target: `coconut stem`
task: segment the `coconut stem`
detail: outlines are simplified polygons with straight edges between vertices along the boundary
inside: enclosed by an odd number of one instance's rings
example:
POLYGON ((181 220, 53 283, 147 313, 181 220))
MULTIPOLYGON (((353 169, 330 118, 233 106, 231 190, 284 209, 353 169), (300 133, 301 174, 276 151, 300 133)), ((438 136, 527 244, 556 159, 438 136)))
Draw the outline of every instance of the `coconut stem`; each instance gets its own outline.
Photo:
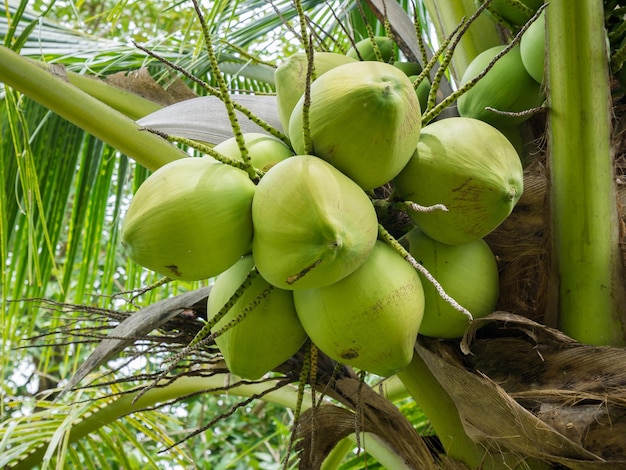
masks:
MULTIPOLYGON (((246 318, 248 314, 256 308, 262 300, 268 297, 274 288, 274 286, 270 285, 265 289, 254 299, 233 319, 201 341, 205 343, 213 341, 224 333, 238 324, 246 318)), ((206 328, 206 324, 204 328, 206 328)))
POLYGON ((473 442, 466 433, 457 410, 455 403, 435 377, 417 351, 415 351, 412 361, 406 368, 396 374, 417 404, 425 413, 441 442, 448 456, 465 464, 472 469, 482 468, 487 451, 481 446, 473 442))
MULTIPOLYGON (((311 353, 314 346, 310 339, 307 340, 302 366, 299 377, 296 405, 294 409, 294 418, 291 435, 283 467, 284 470, 289 469, 289 456, 295 442, 297 429, 302 409, 302 401, 305 394, 305 388, 312 372, 311 365, 311 353)), ((312 373, 316 374, 316 370, 312 373)))
POLYGON ((201 10, 198 0, 193 0, 194 9, 200 22, 211 69, 213 75, 218 84, 221 98, 224 103, 240 153, 250 178, 254 180, 256 176, 240 125, 236 115, 234 105, 229 93, 224 77, 221 72, 213 46, 209 29, 201 10))
POLYGON ((410 210, 416 212, 433 212, 440 211, 447 212, 448 208, 443 204, 436 204, 429 206, 423 206, 411 201, 402 201, 394 203, 394 208, 401 210, 410 210))
POLYGON ((253 267, 244 280, 231 296, 221 309, 214 316, 210 318, 200 331, 196 335, 193 339, 181 353, 183 356, 179 357, 173 362, 176 362, 191 351, 191 350, 209 335, 210 331, 232 308, 239 299, 252 284, 259 275, 258 271, 253 267))
POLYGON ((306 50, 307 58, 307 66, 306 79, 302 110, 302 118, 304 154, 311 155, 313 154, 313 145, 311 136, 310 125, 311 90, 311 84, 315 77, 314 54, 314 50, 311 42, 306 50))
POLYGON ((472 314, 447 294, 441 285, 424 266, 417 262, 413 256, 379 223, 379 238, 392 247, 396 251, 433 285, 442 299, 454 308, 454 309, 467 316, 470 321, 474 320, 472 314))
POLYGON ((417 40, 420 53, 421 64, 426 64, 428 61, 428 56, 426 51, 426 47, 423 35, 423 30, 417 8, 413 8, 413 21, 415 29, 415 33, 417 40))
MULTIPOLYGON (((153 382, 153 386, 161 379, 171 372, 182 359, 197 349, 213 340, 227 329, 225 325, 219 333, 211 334, 211 330, 230 310, 236 302, 251 285, 259 274, 254 267, 248 274, 242 283, 216 315, 209 319, 201 329, 190 342, 190 343, 168 360, 169 366, 165 368, 153 382)), ((259 297, 263 298, 267 295, 264 291, 247 306, 246 309, 252 305, 251 310, 258 304, 257 299, 260 301, 259 297)), ((147 388, 137 394, 136 399, 140 399, 147 388)), ((234 326, 229 324, 228 328, 234 326)))
MULTIPOLYGON (((65 76, 69 82, 82 90, 134 120, 144 117, 162 108, 160 104, 142 97, 139 95, 110 84, 103 80, 95 79, 94 77, 65 70, 65 76)), ((41 63, 41 67, 49 67, 42 63, 41 63)))
MULTIPOLYGON (((143 128, 141 129, 158 135, 171 143, 176 142, 183 144, 200 152, 210 156, 216 160, 222 163, 242 170, 247 172, 248 169, 244 163, 244 162, 230 158, 218 152, 211 147, 200 142, 181 136, 173 136, 158 130, 147 128, 143 128)), ((256 183, 263 176, 264 172, 258 169, 254 168, 255 176, 251 179, 256 183)))
POLYGON ((596 0, 578 1, 552 0, 546 12, 547 71, 549 171, 551 182, 551 199, 553 275, 556 309, 559 315, 558 325, 567 334, 584 343, 621 345, 625 343, 624 324, 626 306, 621 255, 619 248, 619 223, 611 141, 611 102, 604 22, 603 2, 596 0))
MULTIPOLYGON (((223 101, 221 90, 212 86, 203 80, 197 77, 182 67, 138 44, 133 42, 135 46, 150 56, 166 65, 170 68, 180 73, 190 80, 196 83, 210 95, 218 98, 223 101)), ((235 100, 230 100, 234 109, 242 114, 251 121, 275 137, 283 141, 286 145, 290 145, 290 140, 286 135, 257 116, 251 111, 240 103, 235 100)), ((72 83, 71 75, 68 74, 72 83)), ((93 81, 90 79, 82 79, 87 80, 93 81)), ((231 95, 227 94, 228 98, 231 95)))

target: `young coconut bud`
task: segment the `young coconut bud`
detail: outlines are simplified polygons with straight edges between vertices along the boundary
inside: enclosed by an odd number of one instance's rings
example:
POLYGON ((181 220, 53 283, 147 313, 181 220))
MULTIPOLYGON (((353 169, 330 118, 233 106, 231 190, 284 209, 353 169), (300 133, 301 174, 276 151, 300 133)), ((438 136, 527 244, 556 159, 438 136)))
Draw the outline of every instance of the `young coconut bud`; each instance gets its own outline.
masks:
MULTIPOLYGON (((502 114, 496 111, 512 113, 517 113, 538 107, 543 103, 544 99, 540 85, 529 74, 523 64, 520 51, 520 46, 516 45, 500 58, 479 82, 457 100, 459 114, 464 117, 472 117, 496 126, 504 126, 518 124, 529 118, 531 114, 514 116, 502 114)), ((506 46, 496 46, 482 52, 470 63, 462 77, 461 86, 472 80, 484 70, 493 58, 503 50, 506 46)))
MULTIPOLYGON (((294 155, 293 151, 283 142, 279 139, 270 135, 259 133, 244 133, 243 137, 253 165, 256 168, 265 171, 278 162, 294 155)), ((239 147, 235 137, 231 137, 215 146, 214 150, 234 160, 242 160, 239 147)))
MULTIPOLYGON (((306 86, 306 79, 308 67, 307 53, 301 52, 290 56, 275 69, 274 76, 276 90, 279 119, 282 125, 284 132, 288 131, 290 117, 293 109, 298 101, 304 93, 306 86)), ((314 55, 314 69, 315 77, 318 77, 335 67, 344 64, 357 61, 356 60, 343 54, 328 52, 316 52, 314 55)))
POLYGON ((305 330, 315 345, 328 356, 342 363, 382 376, 389 376, 406 366, 413 358, 413 350, 424 309, 424 295, 421 282, 416 270, 393 249, 381 241, 377 241, 374 250, 364 263, 350 275, 334 284, 316 289, 294 291, 296 311, 305 330))
POLYGON ((357 60, 368 61, 378 61, 372 40, 375 42, 383 62, 389 63, 393 60, 395 43, 392 39, 386 36, 375 36, 372 38, 368 37, 359 41, 347 51, 346 55, 357 60))
POLYGON ((523 169, 516 150, 501 132, 484 122, 472 118, 455 117, 439 120, 424 127, 415 153, 407 165, 394 181, 395 189, 394 197, 401 200, 410 201, 422 206, 445 205, 448 210, 424 212, 410 211, 409 216, 428 236, 443 243, 452 244, 468 243, 484 237, 499 225, 511 212, 523 192, 523 169))
POLYGON ((130 258, 142 266, 172 278, 184 280, 200 280, 216 276, 231 266, 243 255, 249 252, 252 239, 251 207, 255 186, 245 172, 208 158, 184 158, 167 164, 157 170, 144 181, 133 197, 122 227, 122 242, 130 258))
MULTIPOLYGON (((447 294, 472 314, 473 318, 481 318, 493 312, 499 295, 499 282, 498 267, 492 251, 483 239, 460 245, 448 245, 435 241, 422 232, 418 227, 406 234, 401 241, 406 243, 412 256, 429 271, 432 276, 439 282, 447 294)), ((469 324, 469 318, 457 310, 441 297, 434 286, 420 274, 425 298, 425 309, 419 333, 426 336, 445 339, 462 337, 469 324)))
MULTIPOLYGON (((297 316, 291 291, 274 288, 250 311, 245 313, 245 317, 216 338, 216 343, 221 352, 230 371, 241 378, 255 380, 284 362, 297 352, 304 343, 307 337, 297 316)), ((254 265, 252 256, 245 256, 234 265, 216 278, 207 303, 208 319, 212 318, 221 310, 244 281, 254 265)), ((249 304, 271 287, 261 276, 257 276, 239 299, 235 301, 228 313, 211 329, 213 333, 239 317, 249 304)))
POLYGON ((309 289, 334 283, 351 273, 363 263, 373 248, 377 235, 377 216, 369 198, 360 187, 328 163, 316 157, 299 155, 286 159, 272 167, 263 177, 257 187, 252 206, 254 233, 252 251, 257 268, 263 277, 275 286, 285 289, 309 289))
MULTIPOLYGON (((346 64, 333 69, 317 79, 311 86, 311 105, 309 109, 310 136, 313 146, 313 153, 327 161, 351 178, 366 191, 385 184, 398 174, 410 158, 418 141, 421 125, 420 105, 414 88, 409 78, 397 68, 386 63, 369 61, 346 64)), ((295 152, 301 155, 305 150, 305 143, 303 125, 304 96, 298 102, 291 116, 289 127, 289 136, 295 152)))

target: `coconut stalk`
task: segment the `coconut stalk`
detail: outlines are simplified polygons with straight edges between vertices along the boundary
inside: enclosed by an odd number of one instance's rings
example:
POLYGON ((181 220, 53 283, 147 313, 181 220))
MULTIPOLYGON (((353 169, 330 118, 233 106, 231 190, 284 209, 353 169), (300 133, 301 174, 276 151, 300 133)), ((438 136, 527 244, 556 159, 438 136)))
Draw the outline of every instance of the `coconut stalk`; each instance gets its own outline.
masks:
POLYGON ((603 5, 602 0, 553 0, 546 11, 547 72, 549 169, 551 186, 552 258, 552 277, 555 307, 552 311, 558 314, 558 327, 565 333, 581 342, 596 345, 625 345, 624 324, 626 305, 622 262, 619 247, 619 225, 616 188, 613 169, 614 159, 611 147, 611 101, 603 5))
POLYGON ((187 156, 184 152, 161 138, 148 132, 142 132, 136 123, 126 116, 67 82, 58 78, 45 69, 5 47, 0 46, 0 81, 25 95, 135 160, 136 162, 150 170, 155 170, 167 163, 187 156))
POLYGON ((88 76, 69 71, 65 71, 68 82, 108 105, 132 119, 137 120, 161 109, 161 105, 131 92, 109 84, 104 81, 88 76))
POLYGON ((465 431, 455 403, 438 381, 420 355, 417 349, 410 364, 404 369, 396 374, 406 389, 428 418, 448 457, 463 463, 471 469, 486 468, 501 468, 494 464, 495 460, 490 457, 488 451, 482 446, 474 442, 465 431))

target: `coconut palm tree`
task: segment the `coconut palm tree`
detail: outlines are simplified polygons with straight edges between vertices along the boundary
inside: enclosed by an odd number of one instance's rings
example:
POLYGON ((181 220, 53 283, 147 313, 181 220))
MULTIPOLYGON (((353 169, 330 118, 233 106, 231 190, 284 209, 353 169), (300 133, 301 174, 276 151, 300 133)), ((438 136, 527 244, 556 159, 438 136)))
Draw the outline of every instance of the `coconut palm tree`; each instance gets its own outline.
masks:
MULTIPOLYGON (((623 446, 617 441, 623 409, 619 387, 624 384, 618 365, 622 358, 624 289, 615 175, 623 149, 619 139, 624 6, 618 1, 551 2, 546 12, 547 58, 543 83, 547 104, 520 127, 503 129, 525 161, 527 194, 511 217, 486 239, 500 258, 501 289, 498 312, 471 326, 487 326, 460 341, 433 341, 420 336, 412 363, 395 378, 377 385, 307 347, 260 382, 233 381, 212 343, 190 351, 185 346, 202 338, 210 282, 171 282, 127 260, 120 248, 120 221, 134 192, 152 171, 191 152, 205 152, 232 132, 230 120, 217 114, 224 106, 216 101, 190 99, 226 86, 233 97, 252 90, 258 98, 274 89, 272 69, 278 59, 301 49, 299 16, 308 18, 309 31, 320 49, 346 51, 354 39, 374 34, 393 34, 404 56, 431 66, 430 80, 441 85, 424 112, 424 124, 453 113, 455 100, 464 90, 463 74, 476 56, 493 45, 515 44, 535 17, 528 2, 511 2, 526 18, 517 24, 488 2, 480 9, 471 1, 405 3, 299 2, 300 13, 290 2, 222 2, 202 6, 206 35, 191 4, 181 3, 164 10, 156 4, 87 4, 79 12, 51 4, 44 15, 30 12, 25 1, 9 8, 3 17, 4 48, 0 50, 0 81, 4 82, 1 174, 5 183, 1 208, 3 417, 0 460, 7 467, 59 466, 187 468, 193 466, 294 467, 296 450, 302 467, 336 468, 350 450, 363 447, 386 468, 436 468, 461 464, 471 468, 548 468, 555 465, 591 468, 607 459, 623 465, 623 446), (190 149, 184 137, 207 140, 210 148, 190 149), (140 129, 140 125, 164 130, 177 144, 140 129), (297 420, 298 445, 289 438, 291 418, 297 420), (82 386, 75 392, 60 392, 76 371, 71 386, 82 386), (595 446, 570 431, 573 426, 580 435, 594 435, 595 446), (207 52, 207 38, 223 76, 207 52), (592 424, 613 421, 613 429, 592 424), (76 27, 60 26, 51 16, 76 27), (589 384, 587 376, 603 378, 589 384), (88 75, 107 77, 95 82, 88 75)), ((346 465, 364 466, 367 457, 359 455, 346 465)), ((273 114, 260 104, 256 111, 270 120, 273 114)))

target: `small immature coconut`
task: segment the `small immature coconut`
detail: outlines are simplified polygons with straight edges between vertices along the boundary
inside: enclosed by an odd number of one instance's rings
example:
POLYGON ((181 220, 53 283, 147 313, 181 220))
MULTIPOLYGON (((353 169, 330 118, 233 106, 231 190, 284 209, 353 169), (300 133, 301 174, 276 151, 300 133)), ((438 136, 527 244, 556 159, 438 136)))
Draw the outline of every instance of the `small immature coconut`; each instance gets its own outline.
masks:
POLYGON ((523 64, 527 71, 538 83, 542 83, 544 72, 544 64, 546 51, 545 44, 545 9, 529 27, 522 36, 520 43, 520 51, 523 64))
MULTIPOLYGON (((431 85, 430 81, 428 77, 424 77, 419 83, 415 89, 420 105, 420 109, 423 114, 427 108, 428 102, 428 98, 430 93, 431 85)), ((416 81, 419 76, 415 75, 409 77, 412 82, 416 81)))
MULTIPOLYGON (((341 65, 327 72, 316 80, 311 87, 311 105, 309 109, 309 126, 314 155, 323 158, 352 179, 364 189, 368 190, 381 186, 396 176, 409 160, 418 141, 421 125, 420 105, 414 88, 407 75, 392 65, 380 62, 366 61, 341 65)), ((303 125, 304 96, 298 102, 292 113, 289 125, 289 136, 295 152, 302 155, 305 151, 305 143, 303 125)))
POLYGON ((263 177, 257 187, 252 206, 254 233, 252 251, 257 268, 263 277, 275 286, 285 289, 298 289, 313 288, 334 283, 354 271, 367 257, 373 248, 377 235, 378 225, 376 213, 368 197, 360 187, 328 163, 316 157, 299 155, 283 160, 271 168, 263 177))
MULTIPOLYGON (((411 255, 430 272, 441 285, 446 293, 472 314, 473 318, 481 318, 493 312, 499 295, 499 282, 498 267, 492 251, 483 239, 460 245, 448 245, 435 241, 422 232, 419 228, 415 228, 402 237, 408 245, 411 255)), ((433 285, 420 274, 424 291, 425 301, 424 314, 420 328, 420 334, 431 337, 445 339, 461 337, 469 325, 470 320, 465 314, 458 311, 442 298, 433 285)))
POLYGON ((484 237, 499 225, 511 212, 523 192, 523 169, 516 150, 503 134, 494 127, 475 119, 458 117, 439 120, 424 127, 416 151, 407 165, 394 181, 396 199, 410 201, 422 206, 445 205, 448 211, 439 210, 428 212, 409 211, 410 217, 428 236, 443 243, 452 244, 468 243, 484 237))
POLYGON ((130 258, 142 266, 174 279, 189 280, 201 280, 216 276, 231 266, 243 255, 250 251, 252 236, 251 209, 255 186, 244 171, 232 167, 207 158, 184 158, 167 164, 157 170, 144 181, 133 197, 122 227, 122 242, 130 258))
MULTIPOLYGON (((526 70, 522 61, 519 45, 516 45, 497 61, 491 69, 468 91, 457 100, 459 114, 464 117, 476 118, 495 126, 502 126, 518 124, 528 119, 531 115, 507 115, 496 112, 519 113, 539 106, 545 101, 540 85, 526 70)), ((468 66, 461 80, 461 87, 483 72, 492 59, 498 55, 507 46, 496 46, 480 53, 468 66)))
POLYGON ((416 62, 400 61, 394 61, 393 66, 403 71, 406 75, 410 77, 417 76, 421 73, 423 69, 420 63, 416 62))
POLYGON ((513 25, 521 26, 525 24, 544 2, 543 0, 519 0, 519 3, 515 3, 511 0, 493 0, 488 7, 490 11, 492 11, 513 25))
MULTIPOLYGON (((290 116, 294 107, 305 91, 308 66, 308 62, 306 53, 300 52, 290 56, 276 68, 274 73, 279 119, 282 125, 284 132, 288 132, 290 116)), ((346 63, 356 62, 356 60, 343 54, 328 52, 316 52, 314 55, 314 79, 320 76, 333 68, 346 63)))
POLYGON ((374 47, 373 42, 375 43, 381 56, 382 62, 389 63, 392 61, 394 54, 394 48, 395 44, 393 40, 386 36, 375 36, 372 38, 368 37, 359 41, 349 49, 346 55, 357 60, 368 61, 378 61, 374 47))
POLYGON ((393 249, 381 241, 377 241, 374 250, 364 263, 350 275, 334 284, 316 289, 293 291, 297 313, 304 328, 314 344, 330 357, 342 363, 382 376, 389 376, 408 365, 413 356, 413 350, 424 311, 424 295, 421 282, 416 270, 393 249))
MULTIPOLYGON (((238 323, 227 330, 216 338, 216 344, 221 351, 230 372, 242 378, 254 381, 284 362, 297 352, 304 343, 307 337, 298 319, 291 291, 273 288, 268 295, 238 323)), ((245 256, 234 265, 216 278, 207 302, 208 316, 209 320, 216 316, 245 280, 248 274, 255 265, 251 256, 245 256)), ((228 313, 211 329, 212 333, 219 331, 222 327, 242 314, 243 310, 271 285, 260 276, 257 276, 239 299, 235 301, 228 313)))
MULTIPOLYGON (((266 171, 273 165, 278 162, 294 155, 292 149, 279 139, 270 135, 259 133, 244 133, 243 135, 247 150, 251 159, 253 166, 261 170, 266 171)), ((235 137, 231 137, 215 146, 214 150, 234 160, 241 160, 241 153, 235 137)))

